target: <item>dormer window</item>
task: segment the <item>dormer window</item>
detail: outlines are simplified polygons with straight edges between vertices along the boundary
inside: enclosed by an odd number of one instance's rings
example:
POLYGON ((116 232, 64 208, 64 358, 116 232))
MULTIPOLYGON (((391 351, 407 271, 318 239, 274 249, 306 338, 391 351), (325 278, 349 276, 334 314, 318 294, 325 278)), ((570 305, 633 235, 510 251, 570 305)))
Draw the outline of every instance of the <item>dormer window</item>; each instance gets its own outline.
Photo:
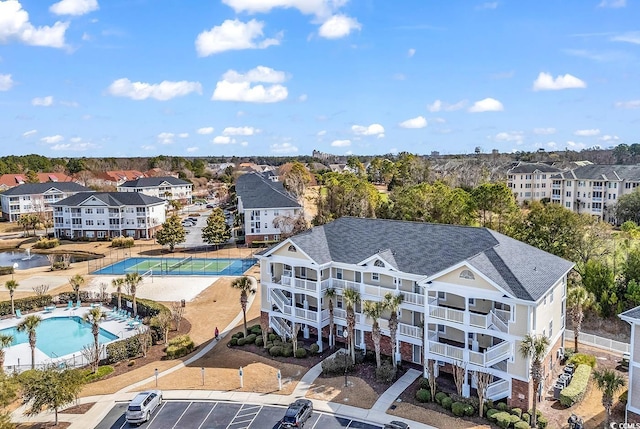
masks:
POLYGON ((374 262, 374 266, 379 267, 380 267, 384 268, 385 266, 384 262, 380 261, 382 260, 377 260, 374 262))
POLYGON ((290 252, 295 252, 293 253, 297 252, 297 250, 295 246, 294 245, 290 245, 288 248, 289 253, 290 252))
POLYGON ((460 273, 459 277, 465 279, 471 280, 475 280, 475 277, 473 273, 469 270, 464 270, 460 273))

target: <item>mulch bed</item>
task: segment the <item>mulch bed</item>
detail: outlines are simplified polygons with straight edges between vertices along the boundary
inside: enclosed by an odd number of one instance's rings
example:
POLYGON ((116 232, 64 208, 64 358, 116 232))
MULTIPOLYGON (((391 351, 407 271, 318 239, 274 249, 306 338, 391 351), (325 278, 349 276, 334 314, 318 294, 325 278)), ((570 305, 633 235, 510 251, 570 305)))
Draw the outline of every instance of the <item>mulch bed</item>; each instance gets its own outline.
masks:
MULTIPOLYGON (((228 347, 245 351, 258 355, 277 362, 302 366, 307 368, 311 368, 335 352, 335 350, 330 350, 326 343, 323 347, 324 351, 321 353, 313 355, 308 354, 305 358, 297 358, 293 356, 289 357, 274 357, 269 354, 267 349, 257 346, 254 344, 246 344, 242 346, 233 346, 227 344, 228 347)), ((308 349, 311 344, 315 343, 315 341, 305 340, 298 339, 298 347, 304 347, 308 349)))
POLYGON ((60 413, 69 414, 84 414, 96 403, 94 402, 90 402, 92 403, 88 403, 76 405, 72 406, 60 411, 60 413))
POLYGON ((64 429, 68 428, 71 424, 70 422, 64 422, 60 421, 57 426, 52 422, 39 423, 21 424, 17 425, 15 429, 42 429, 49 428, 64 429))

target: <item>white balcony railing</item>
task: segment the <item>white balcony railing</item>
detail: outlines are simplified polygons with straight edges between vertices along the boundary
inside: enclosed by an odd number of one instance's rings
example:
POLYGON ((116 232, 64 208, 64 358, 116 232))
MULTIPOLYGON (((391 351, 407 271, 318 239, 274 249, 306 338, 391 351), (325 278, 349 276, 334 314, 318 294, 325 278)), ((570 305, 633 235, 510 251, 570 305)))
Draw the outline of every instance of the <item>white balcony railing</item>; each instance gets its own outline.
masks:
POLYGON ((316 311, 308 310, 301 308, 297 308, 296 306, 295 311, 295 316, 300 319, 306 320, 314 322, 317 322, 318 312, 316 311))
POLYGON ((430 337, 429 344, 429 352, 457 360, 464 360, 465 351, 468 351, 468 362, 483 367, 489 367, 497 363, 510 357, 512 353, 512 344, 506 341, 487 349, 484 353, 467 350, 464 348, 450 345, 438 342, 435 337, 430 337))
POLYGON ((464 316, 465 312, 461 310, 444 307, 429 305, 429 316, 432 318, 440 319, 462 324, 464 321, 464 316))
POLYGON ((400 335, 403 335, 408 337, 417 338, 421 338, 422 329, 418 326, 414 326, 402 323, 399 323, 398 327, 398 331, 400 335))
MULTIPOLYGON (((345 321, 346 323, 346 310, 338 308, 334 308, 334 318, 338 320, 345 321)), ((362 314, 358 313, 355 313, 355 316, 356 324, 361 324, 363 320, 362 314)))
POLYGON ((429 341, 429 349, 430 353, 431 353, 446 357, 459 361, 462 361, 464 357, 464 349, 446 344, 432 341, 429 341))
POLYGON ((278 317, 271 316, 270 319, 270 325, 278 335, 283 336, 291 337, 291 328, 284 322, 278 317))
POLYGON ((508 380, 498 380, 490 384, 487 386, 486 395, 487 400, 494 400, 503 398, 510 395, 510 386, 508 380))
POLYGON ((485 366, 490 366, 511 356, 513 349, 511 341, 504 341, 496 345, 485 350, 484 354, 485 358, 485 366))
POLYGON ((293 284, 294 288, 304 290, 312 291, 316 291, 317 289, 317 281, 315 280, 309 280, 297 278, 293 278, 293 284))

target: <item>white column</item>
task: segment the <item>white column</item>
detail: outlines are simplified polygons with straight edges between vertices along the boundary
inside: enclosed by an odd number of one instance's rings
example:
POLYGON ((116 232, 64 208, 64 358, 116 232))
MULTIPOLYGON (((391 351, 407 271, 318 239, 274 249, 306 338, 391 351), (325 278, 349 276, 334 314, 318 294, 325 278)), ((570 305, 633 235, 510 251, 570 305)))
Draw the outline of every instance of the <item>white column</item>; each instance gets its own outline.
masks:
POLYGON ((464 376, 464 381, 462 389, 462 396, 465 397, 469 397, 470 395, 470 387, 468 381, 468 371, 465 367, 464 376))

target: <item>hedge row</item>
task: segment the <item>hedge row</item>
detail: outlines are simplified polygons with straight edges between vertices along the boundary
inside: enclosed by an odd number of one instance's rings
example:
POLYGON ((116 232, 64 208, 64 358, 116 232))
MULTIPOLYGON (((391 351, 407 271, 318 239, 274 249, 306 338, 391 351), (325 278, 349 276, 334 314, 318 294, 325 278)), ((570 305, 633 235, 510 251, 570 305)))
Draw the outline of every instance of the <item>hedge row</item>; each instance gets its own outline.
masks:
POLYGON ((33 244, 33 248, 40 249, 50 249, 56 247, 60 245, 60 242, 58 238, 54 238, 48 239, 50 238, 41 237, 38 241, 33 244))
POLYGON ((13 266, 0 266, 0 275, 5 275, 12 274, 14 273, 14 269, 13 266))
POLYGON ((593 369, 596 365, 596 356, 592 355, 580 353, 577 353, 572 355, 572 357, 566 361, 570 364, 574 364, 576 367, 582 364, 588 365, 593 369))
MULTIPOLYGON (((165 306, 157 302, 150 300, 138 298, 136 299, 137 307, 137 313, 141 318, 149 317, 153 317, 162 312, 170 312, 170 310, 165 306)), ((117 293, 111 293, 111 305, 117 306, 118 300, 117 293)), ((122 294, 121 298, 124 306, 124 301, 133 301, 132 297, 128 295, 122 294)))
POLYGON ((588 364, 581 364, 577 366, 570 384, 560 392, 560 402, 564 407, 569 407, 581 401, 584 397, 586 393, 591 372, 592 367, 588 364))
POLYGON ((111 247, 116 248, 128 248, 133 247, 135 243, 133 237, 124 237, 120 236, 113 239, 111 243, 111 247))
POLYGON ((181 335, 169 341, 167 348, 165 350, 167 359, 175 359, 186 355, 192 352, 195 347, 195 345, 188 335, 181 335))
MULTIPOLYGON (((136 357, 140 354, 141 344, 140 342, 145 336, 139 334, 134 336, 111 343, 106 345, 107 361, 110 363, 114 363, 126 360, 132 357, 136 357)), ((146 336, 148 342, 149 341, 148 336, 146 336)))
MULTIPOLYGON (((52 295, 43 295, 41 296, 33 296, 24 298, 14 299, 14 308, 19 309, 23 312, 38 310, 41 310, 52 303, 52 295)), ((0 316, 11 315, 11 301, 9 300, 7 301, 0 301, 0 316)))

